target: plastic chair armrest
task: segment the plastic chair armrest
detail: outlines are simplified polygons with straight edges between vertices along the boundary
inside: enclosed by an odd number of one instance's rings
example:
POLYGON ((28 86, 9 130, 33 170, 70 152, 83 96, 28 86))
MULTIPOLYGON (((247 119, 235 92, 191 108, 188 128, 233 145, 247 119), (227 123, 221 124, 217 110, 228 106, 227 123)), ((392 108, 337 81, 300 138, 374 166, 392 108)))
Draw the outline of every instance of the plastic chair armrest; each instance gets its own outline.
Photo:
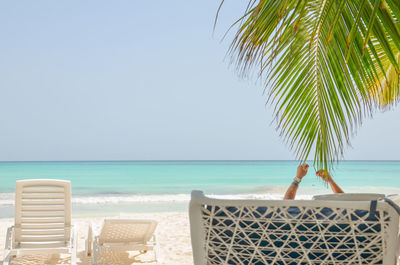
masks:
POLYGON ((14 233, 14 226, 10 226, 9 228, 8 226, 7 232, 5 245, 5 249, 9 250, 11 249, 13 244, 12 244, 14 240, 13 231, 14 233))

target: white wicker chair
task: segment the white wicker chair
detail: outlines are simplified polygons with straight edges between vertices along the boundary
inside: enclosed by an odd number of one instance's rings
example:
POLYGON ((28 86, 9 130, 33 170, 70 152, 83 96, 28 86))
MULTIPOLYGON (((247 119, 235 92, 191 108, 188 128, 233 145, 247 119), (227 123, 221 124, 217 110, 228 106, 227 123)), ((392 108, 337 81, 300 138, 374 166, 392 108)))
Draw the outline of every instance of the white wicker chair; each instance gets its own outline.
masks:
POLYGON ((229 264, 246 265, 258 265, 271 264, 275 265, 316 264, 373 264, 394 265, 396 261, 398 226, 398 214, 394 208, 384 201, 359 201, 279 200, 226 200, 207 198, 201 191, 193 191, 189 209, 190 217, 191 231, 194 265, 225 265, 229 264))
POLYGON ((71 264, 76 264, 76 238, 73 227, 71 224, 71 187, 69 181, 59 180, 54 180, 38 179, 36 180, 22 180, 16 182, 15 207, 15 225, 9 228, 7 232, 5 248, 3 265, 8 265, 12 258, 21 255, 71 253, 71 264))
POLYGON ((118 251, 138 251, 142 253, 149 251, 154 251, 154 261, 158 263, 158 244, 155 232, 157 225, 157 221, 151 220, 119 219, 105 219, 103 226, 100 231, 95 231, 94 226, 90 224, 86 241, 86 254, 90 257, 93 253, 93 264, 98 265, 98 257, 101 252, 118 251))

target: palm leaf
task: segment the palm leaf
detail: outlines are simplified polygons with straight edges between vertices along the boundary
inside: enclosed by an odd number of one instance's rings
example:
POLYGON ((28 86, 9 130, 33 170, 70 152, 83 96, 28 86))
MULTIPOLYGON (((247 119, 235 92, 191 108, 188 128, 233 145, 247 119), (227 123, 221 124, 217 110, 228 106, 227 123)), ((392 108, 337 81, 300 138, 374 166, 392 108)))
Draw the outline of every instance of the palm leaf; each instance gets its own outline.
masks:
POLYGON ((244 16, 236 22, 239 27, 231 45, 230 51, 240 73, 244 74, 258 67, 260 75, 265 78, 268 95, 268 102, 274 106, 277 129, 299 159, 305 161, 313 152, 316 167, 330 169, 334 162, 341 158, 345 149, 350 143, 350 139, 366 116, 371 116, 376 108, 391 106, 397 102, 400 92, 399 81, 400 67, 399 63, 400 49, 400 5, 398 1, 368 0, 251 0, 250 5, 244 16))

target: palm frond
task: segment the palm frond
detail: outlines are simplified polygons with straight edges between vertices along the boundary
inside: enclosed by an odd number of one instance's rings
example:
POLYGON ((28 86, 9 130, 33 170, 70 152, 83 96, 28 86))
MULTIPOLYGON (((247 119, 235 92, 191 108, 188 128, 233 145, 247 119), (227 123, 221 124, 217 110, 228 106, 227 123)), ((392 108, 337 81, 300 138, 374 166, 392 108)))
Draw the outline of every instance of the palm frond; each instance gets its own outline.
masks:
POLYGON ((365 116, 371 116, 377 107, 393 105, 399 97, 400 89, 399 84, 400 20, 400 2, 393 0, 260 0, 255 2, 251 0, 245 16, 239 19, 240 25, 231 45, 230 51, 240 73, 246 73, 258 66, 261 75, 265 77, 268 94, 268 102, 274 106, 278 130, 300 160, 306 160, 313 150, 315 163, 318 168, 329 169, 333 163, 342 157, 346 146, 350 144, 350 140, 365 116))

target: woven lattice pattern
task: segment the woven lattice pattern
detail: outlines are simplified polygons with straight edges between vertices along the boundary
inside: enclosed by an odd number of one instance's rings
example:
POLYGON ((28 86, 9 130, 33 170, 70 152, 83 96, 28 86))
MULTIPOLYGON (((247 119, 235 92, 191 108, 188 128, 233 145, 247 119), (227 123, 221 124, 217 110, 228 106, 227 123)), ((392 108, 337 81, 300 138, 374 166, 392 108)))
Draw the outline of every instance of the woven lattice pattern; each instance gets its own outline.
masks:
POLYGON ((108 224, 104 225, 100 238, 107 242, 122 242, 126 241, 131 242, 141 242, 145 241, 145 237, 149 226, 148 224, 126 223, 119 223, 115 224, 108 224))
POLYGON ((371 213, 367 210, 319 207, 303 207, 273 206, 269 207, 245 206, 233 207, 224 206, 209 205, 201 207, 201 212, 205 233, 205 245, 207 265, 235 264, 249 265, 274 264, 289 265, 300 264, 382 264, 385 251, 385 232, 390 220, 388 213, 382 210, 378 210, 371 213))

